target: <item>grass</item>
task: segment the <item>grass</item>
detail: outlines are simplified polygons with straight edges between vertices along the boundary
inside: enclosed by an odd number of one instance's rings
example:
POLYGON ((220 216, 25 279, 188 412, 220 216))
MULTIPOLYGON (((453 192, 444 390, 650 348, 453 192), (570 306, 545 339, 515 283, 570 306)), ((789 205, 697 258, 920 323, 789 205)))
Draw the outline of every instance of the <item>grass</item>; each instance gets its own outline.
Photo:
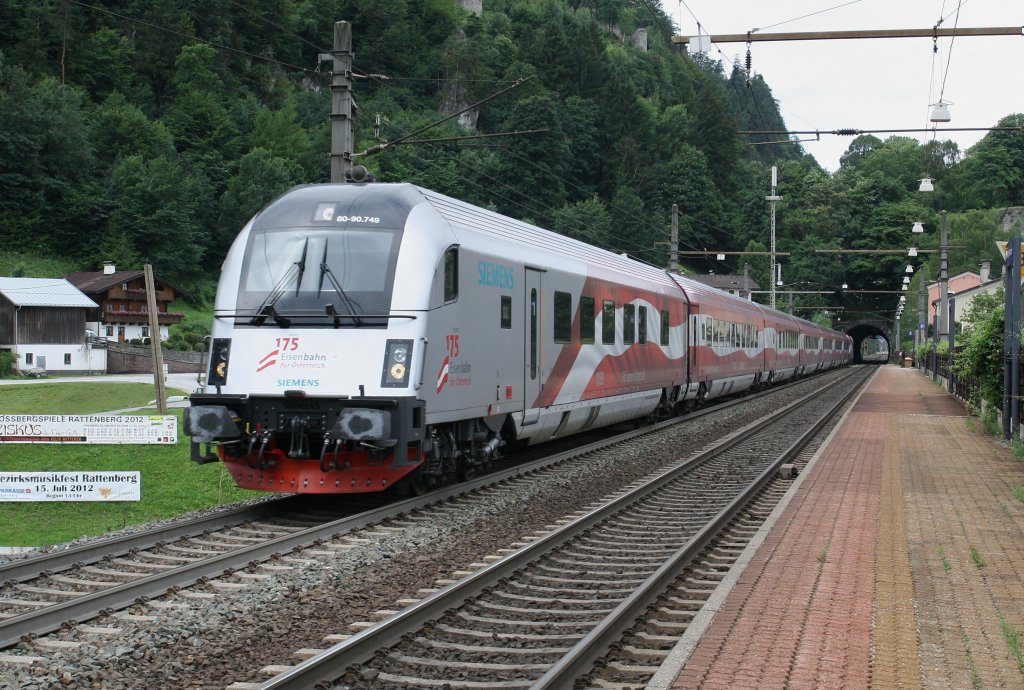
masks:
POLYGON ((40 254, 32 254, 22 251, 0 250, 0 276, 46 278, 61 277, 71 272, 86 270, 99 270, 99 267, 92 269, 85 267, 76 259, 40 254))
POLYGON ((980 552, 976 548, 972 546, 970 549, 971 557, 975 564, 979 569, 987 566, 986 562, 980 552))
POLYGON ((941 559, 943 570, 947 573, 951 571, 951 565, 946 557, 945 549, 941 546, 939 549, 939 554, 941 559))
POLYGON ((212 305, 195 305, 183 300, 178 300, 171 303, 168 307, 168 311, 172 313, 182 313, 185 317, 182 323, 195 323, 204 324, 208 329, 212 327, 212 318, 213 310, 212 305))
POLYGON ((1019 501, 1024 502, 1024 486, 1020 485, 1015 485, 1012 490, 1013 494, 1019 501))
MULTIPOLYGON (((145 406, 156 398, 153 384, 131 383, 110 383, 98 381, 81 383, 71 382, 51 382, 4 386, 0 398, 0 414, 86 414, 145 406)), ((167 395, 179 395, 187 392, 168 388, 167 395)))
MULTIPOLYGON (((83 536, 101 535, 130 525, 150 522, 225 503, 230 503, 265 494, 237 489, 221 464, 200 466, 189 460, 189 438, 182 433, 180 408, 170 411, 179 417, 177 445, 88 445, 8 444, 0 448, 0 471, 140 471, 142 479, 141 501, 109 503, 97 502, 21 502, 0 503, 0 546, 36 546, 62 543, 83 536)), ((144 405, 154 398, 153 386, 145 384, 80 383, 48 383, 0 386, 0 414, 84 414, 144 405)), ((180 393, 173 389, 168 395, 180 393)))
POLYGON ((966 654, 968 666, 971 675, 972 687, 976 690, 981 690, 983 685, 972 655, 970 651, 970 639, 965 633, 963 636, 963 640, 967 649, 966 654))
POLYGON ((1011 654, 1017 662, 1019 669, 1024 673, 1024 654, 1022 654, 1020 637, 1014 626, 1000 615, 1000 621, 1005 641, 1011 654))

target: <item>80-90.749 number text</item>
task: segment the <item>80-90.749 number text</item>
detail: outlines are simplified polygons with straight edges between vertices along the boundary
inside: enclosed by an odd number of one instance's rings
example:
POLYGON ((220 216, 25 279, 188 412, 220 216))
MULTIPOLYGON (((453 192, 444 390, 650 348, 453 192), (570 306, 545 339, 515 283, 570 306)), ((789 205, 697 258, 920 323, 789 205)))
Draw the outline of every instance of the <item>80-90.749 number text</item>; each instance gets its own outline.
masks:
POLYGON ((339 223, 355 223, 380 224, 380 217, 362 216, 352 216, 340 215, 335 217, 335 221, 339 223))

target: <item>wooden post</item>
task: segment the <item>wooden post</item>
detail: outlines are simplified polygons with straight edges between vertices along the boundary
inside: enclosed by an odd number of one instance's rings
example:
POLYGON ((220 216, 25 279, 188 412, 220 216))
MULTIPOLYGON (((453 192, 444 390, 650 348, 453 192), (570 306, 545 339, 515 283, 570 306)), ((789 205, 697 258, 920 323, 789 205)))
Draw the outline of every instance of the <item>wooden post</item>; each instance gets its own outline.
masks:
POLYGON ((163 364, 157 303, 154 278, 151 264, 146 263, 144 267, 147 298, 147 304, 149 315, 150 336, 152 351, 152 357, 154 365, 154 379, 156 394, 156 403, 159 414, 167 414, 166 394, 163 369, 163 364))

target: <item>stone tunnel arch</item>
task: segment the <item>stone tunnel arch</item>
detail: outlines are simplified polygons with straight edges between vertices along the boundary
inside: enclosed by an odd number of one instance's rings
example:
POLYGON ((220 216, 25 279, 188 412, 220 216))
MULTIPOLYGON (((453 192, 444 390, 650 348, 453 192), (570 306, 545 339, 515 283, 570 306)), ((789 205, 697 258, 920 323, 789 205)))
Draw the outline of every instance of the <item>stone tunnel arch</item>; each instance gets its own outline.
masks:
POLYGON ((897 349, 895 345, 892 330, 892 323, 879 320, 863 320, 844 325, 843 331, 853 339, 854 363, 861 363, 861 347, 865 339, 873 337, 882 337, 888 345, 888 350, 891 354, 897 349))

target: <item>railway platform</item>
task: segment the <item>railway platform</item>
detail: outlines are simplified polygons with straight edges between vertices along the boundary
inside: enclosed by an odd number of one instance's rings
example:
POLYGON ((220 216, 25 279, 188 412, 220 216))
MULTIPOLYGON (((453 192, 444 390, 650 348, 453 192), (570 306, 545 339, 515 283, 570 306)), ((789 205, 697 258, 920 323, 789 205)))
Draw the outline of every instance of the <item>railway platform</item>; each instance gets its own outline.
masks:
POLYGON ((1024 688, 1024 464, 969 416, 961 404, 919 371, 883 365, 740 558, 741 566, 725 579, 647 687, 651 690, 777 688, 1024 688))

